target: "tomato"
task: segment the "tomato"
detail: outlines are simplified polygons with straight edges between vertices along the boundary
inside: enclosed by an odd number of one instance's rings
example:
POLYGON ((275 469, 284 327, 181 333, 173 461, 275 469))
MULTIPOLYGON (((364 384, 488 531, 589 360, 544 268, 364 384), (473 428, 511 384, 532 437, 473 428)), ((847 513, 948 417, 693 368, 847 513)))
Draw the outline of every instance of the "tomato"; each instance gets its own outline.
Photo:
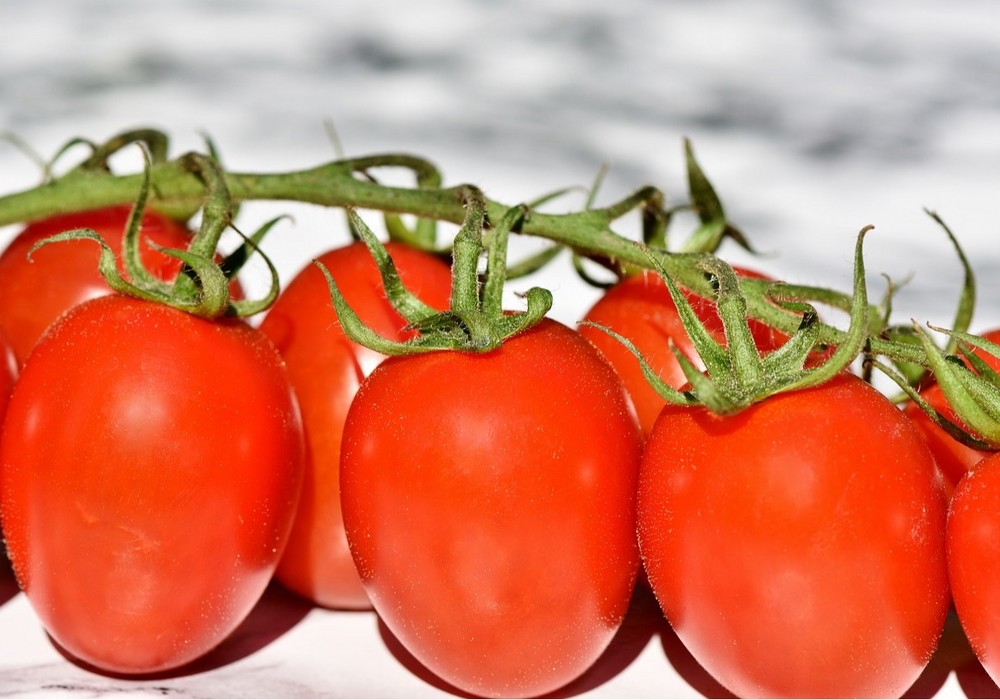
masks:
POLYGON ((342 506, 348 541, 363 582, 378 615, 409 652, 444 681, 477 695, 536 696, 559 688, 584 672, 606 647, 624 618, 638 570, 634 504, 640 446, 638 433, 621 382, 596 351, 576 331, 546 319, 493 351, 484 354, 447 351, 387 359, 363 382, 346 418, 341 467, 342 506))
MULTIPOLYGON (((698 367, 702 364, 684 328, 666 285, 657 273, 647 271, 625 278, 607 291, 586 314, 584 320, 605 326, 629 339, 664 381, 676 389, 688 382, 670 347, 669 340, 698 367)), ((643 435, 648 435, 665 401, 652 387, 644 376, 638 361, 631 351, 616 339, 596 328, 583 325, 579 331, 600 350, 623 379, 638 416, 643 435)), ((719 342, 724 340, 723 326, 712 301, 688 292, 687 297, 699 318, 719 342)), ((748 323, 757 346, 762 351, 774 350, 787 340, 786 336, 762 323, 752 320, 748 323)), ((763 274, 743 268, 736 268, 739 275, 764 280, 763 274)))
POLYGON ((935 650, 949 607, 944 540, 946 499, 929 451, 911 422, 885 397, 858 377, 844 373, 816 388, 775 395, 732 416, 720 417, 701 408, 665 407, 644 449, 638 496, 638 529, 640 549, 648 578, 668 620, 692 655, 722 684, 741 697, 898 697, 915 681, 935 650))
MULTIPOLYGON (((920 430, 928 444, 950 492, 970 468, 991 453, 968 446, 951 437, 946 431, 936 424, 915 403, 908 403, 904 409, 920 430)), ((940 386, 935 382, 921 390, 921 396, 945 417, 959 425, 964 425, 951 407, 940 386)), ((1000 359, 984 351, 976 349, 975 353, 996 371, 1000 371, 1000 359)), ((995 343, 1000 343, 1000 329, 994 329, 981 334, 985 338, 995 343)))
POLYGON ((50 636, 72 656, 105 671, 130 674, 155 672, 180 666, 214 648, 245 617, 269 583, 290 529, 302 477, 302 441, 300 417, 278 353, 263 335, 240 320, 206 321, 162 305, 111 295, 80 304, 57 321, 33 351, 14 389, 0 440, 0 512, 6 544, 19 583, 50 636))
POLYGON ((956 611, 964 631, 974 652, 993 681, 1000 684, 1000 627, 996 624, 1000 614, 1000 533, 1000 454, 994 454, 985 458, 960 479, 950 502, 947 526, 947 550, 950 584, 956 611))
MULTIPOLYGON (((340 508, 339 466, 343 425, 348 409, 360 383, 382 359, 382 355, 350 341, 339 327, 324 274, 311 263, 290 282, 261 324, 260 329, 272 339, 285 360, 302 412, 307 444, 306 471, 301 501, 289 543, 276 574, 283 585, 325 607, 357 609, 371 607, 348 549, 340 508)), ((319 258, 335 278, 343 295, 364 323, 385 337, 400 341, 408 337, 404 321, 386 299, 378 269, 364 245, 357 243, 330 251, 319 258)), ((425 302, 442 310, 448 306, 451 283, 449 266, 433 256, 400 244, 388 243, 387 248, 404 283, 425 302)))
MULTIPOLYGON (((85 300, 110 293, 110 289, 98 271, 99 248, 92 242, 85 240, 64 242, 38 249, 28 261, 28 252, 35 243, 47 237, 75 228, 92 228, 115 250, 120 250, 131 207, 123 205, 49 217, 27 224, 0 255, 0 332, 9 340, 20 367, 46 328, 62 313, 85 300)), ((180 261, 151 247, 150 242, 162 247, 186 249, 192 236, 183 225, 147 208, 141 221, 140 246, 142 261, 153 276, 168 281, 175 278, 181 267, 180 261)), ((240 297, 239 287, 235 285, 234 292, 240 297)))
POLYGON ((0 421, 5 413, 7 404, 18 374, 18 369, 17 362, 12 349, 8 341, 0 333, 0 421))

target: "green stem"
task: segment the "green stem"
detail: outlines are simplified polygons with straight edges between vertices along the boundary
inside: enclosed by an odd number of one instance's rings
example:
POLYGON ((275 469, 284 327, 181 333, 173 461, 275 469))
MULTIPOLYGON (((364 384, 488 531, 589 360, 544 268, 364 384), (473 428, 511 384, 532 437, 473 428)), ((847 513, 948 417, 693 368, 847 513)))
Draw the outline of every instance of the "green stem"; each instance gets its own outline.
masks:
MULTIPOLYGON (((336 161, 302 171, 269 174, 227 173, 225 178, 234 204, 251 200, 281 200, 413 215, 422 219, 462 224, 466 218, 469 186, 405 188, 381 185, 358 177, 357 173, 367 167, 391 166, 409 168, 418 173, 418 179, 436 185, 433 167, 420 157, 391 155, 336 161)), ((533 212, 516 228, 519 233, 540 237, 570 248, 582 255, 611 260, 623 266, 646 270, 652 266, 647 252, 613 230, 610 224, 634 209, 660 206, 663 195, 654 187, 645 187, 607 207, 561 214, 533 212)), ((143 174, 117 175, 101 171, 77 170, 38 187, 0 197, 0 226, 64 213, 134 202, 142 187, 143 174)), ((149 172, 151 186, 148 206, 170 215, 189 216, 205 203, 205 182, 181 158, 153 164, 149 172)), ((653 250, 654 257, 679 284, 709 298, 712 294, 696 255, 674 254, 653 250)), ((753 280, 740 280, 746 291, 750 315, 790 335, 797 329, 801 317, 768 301, 753 280)), ((875 337, 871 342, 871 352, 922 364, 927 362, 919 348, 875 337)), ((488 221, 499 222, 511 207, 485 198, 483 204, 488 221)), ((817 332, 820 341, 838 345, 846 337, 843 331, 820 323, 817 332)), ((849 307, 849 296, 827 292, 849 307)))

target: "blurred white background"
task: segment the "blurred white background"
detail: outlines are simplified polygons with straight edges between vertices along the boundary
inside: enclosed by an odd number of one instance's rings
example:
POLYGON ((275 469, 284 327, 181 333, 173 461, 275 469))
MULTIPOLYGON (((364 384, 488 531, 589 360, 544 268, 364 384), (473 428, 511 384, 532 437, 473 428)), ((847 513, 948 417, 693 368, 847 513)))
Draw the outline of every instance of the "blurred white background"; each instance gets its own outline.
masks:
MULTIPOLYGON (((791 281, 849 288, 854 236, 867 223, 877 227, 868 244, 869 274, 877 294, 883 288, 879 273, 913 278, 897 299, 898 318, 950 322, 962 272, 944 236, 922 210, 937 210, 959 236, 979 273, 981 302, 973 328, 1000 324, 1000 248, 997 244, 1000 200, 1000 5, 984 0, 795 1, 597 0, 391 0, 384 2, 308 0, 183 0, 149 3, 118 0, 0 0, 0 131, 12 132, 46 156, 77 135, 99 141, 132 126, 155 126, 171 133, 175 154, 202 146, 202 132, 213 137, 230 169, 245 171, 280 171, 311 167, 336 156, 322 124, 333 121, 348 156, 400 150, 426 156, 443 170, 447 185, 471 180, 493 198, 513 204, 568 185, 588 186, 602 164, 610 167, 598 203, 605 203, 645 184, 659 185, 673 204, 687 199, 681 139, 688 136, 733 220, 768 257, 754 264, 791 281)), ((301 686, 241 684, 225 666, 204 684, 192 679, 170 686, 180 694, 377 694, 391 692, 398 678, 407 695, 439 694, 432 685, 408 685, 410 673, 380 669, 367 680, 349 677, 358 665, 345 663, 346 686, 310 667, 296 671, 301 686)), ((289 210, 297 219, 273 233, 266 246, 286 279, 319 251, 347 240, 342 215, 316 208, 267 203, 244 208, 244 228, 289 210)), ((89 693, 112 692, 115 684, 69 666, 32 630, 37 646, 8 639, 0 656, 0 692, 72 692, 51 684, 52 678, 89 693)), ((557 317, 573 324, 598 294, 575 279, 564 258, 538 282, 554 287, 557 317)), ((38 182, 38 168, 14 147, 0 142, 0 193, 24 189, 38 182)), ((693 694, 683 681, 598 686, 592 693, 693 694)), ((326 642, 308 626, 295 643, 318 651, 326 642)), ((0 620, 24 614, 13 601, 0 608, 0 620)), ((722 250, 735 261, 747 261, 747 253, 729 245, 722 250)), ((115 691, 140 694, 147 688, 127 685, 115 691)), ((372 630, 355 615, 350 629, 372 630)), ((642 668, 664 665, 662 652, 642 668)))

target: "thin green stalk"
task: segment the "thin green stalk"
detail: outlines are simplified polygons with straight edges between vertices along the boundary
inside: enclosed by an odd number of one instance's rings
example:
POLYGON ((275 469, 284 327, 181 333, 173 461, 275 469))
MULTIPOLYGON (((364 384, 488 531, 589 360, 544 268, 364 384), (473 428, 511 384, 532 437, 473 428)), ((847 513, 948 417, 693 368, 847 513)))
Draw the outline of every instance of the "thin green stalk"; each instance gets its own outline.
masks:
MULTIPOLYGON (((370 209, 461 225, 466 218, 469 186, 408 188, 382 185, 357 177, 359 168, 389 166, 409 168, 433 184, 434 172, 424 159, 403 155, 389 155, 336 161, 302 171, 279 173, 226 173, 225 182, 235 203, 253 200, 285 200, 335 207, 370 209)), ((605 259, 637 269, 650 269, 649 253, 614 231, 611 224, 631 211, 661 207, 663 194, 654 187, 644 187, 610 206, 562 214, 531 212, 515 231, 571 248, 579 254, 605 259)), ((0 197, 0 226, 56 214, 134 202, 142 189, 142 174, 117 175, 101 170, 76 170, 38 187, 0 197)), ((206 183, 181 159, 154 163, 149 171, 150 185, 149 206, 167 214, 187 218, 205 204, 206 183)), ((696 255, 674 254, 652 249, 657 262, 680 284, 703 296, 713 295, 696 255)), ((768 301, 752 280, 741 280, 751 316, 791 335, 798 327, 801 317, 768 301)), ((871 352, 919 363, 926 362, 919 348, 875 337, 871 341, 871 352)), ((837 345, 845 339, 844 331, 818 323, 818 341, 837 345)), ((490 222, 499 222, 511 206, 483 198, 484 211, 490 222)), ((841 306, 850 306, 850 296, 825 290, 827 295, 841 306)))

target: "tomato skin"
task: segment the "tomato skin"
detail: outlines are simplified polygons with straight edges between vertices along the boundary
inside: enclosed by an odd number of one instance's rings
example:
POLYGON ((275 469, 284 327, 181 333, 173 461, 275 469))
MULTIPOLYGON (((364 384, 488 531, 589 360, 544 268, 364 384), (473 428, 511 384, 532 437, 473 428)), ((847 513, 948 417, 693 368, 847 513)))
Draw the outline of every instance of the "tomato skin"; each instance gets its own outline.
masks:
MULTIPOLYGON (((670 341, 697 366, 703 366, 685 330, 665 283, 655 272, 645 271, 625 278, 605 292, 585 316, 584 320, 605 326, 631 340, 664 381, 678 390, 688 381, 670 347, 670 341)), ((633 353, 616 339, 596 328, 582 325, 579 331, 602 352, 622 378, 635 408, 643 435, 648 436, 665 401, 650 385, 633 353)), ((685 294, 699 318, 717 340, 724 341, 723 327, 713 302, 691 293, 685 294)), ((757 347, 762 351, 774 350, 787 340, 787 336, 751 318, 749 325, 757 347)), ((736 268, 737 273, 744 277, 766 279, 761 273, 744 268, 736 268)))
POLYGON ((413 655, 444 680, 468 692, 488 696, 529 697, 555 690, 581 674, 607 646, 626 612, 638 569, 634 503, 640 445, 638 433, 620 381, 595 350, 575 331, 548 319, 487 354, 444 352, 388 359, 365 380, 348 414, 340 469, 344 519, 351 550, 371 601, 386 625, 413 655))
MULTIPOLYGON (((29 262, 27 255, 33 245, 44 238, 75 228, 92 228, 116 251, 120 251, 124 232, 131 209, 129 204, 74 213, 58 215, 28 223, 0 255, 0 331, 10 342, 19 366, 23 365, 29 353, 47 327, 68 309, 91 298, 109 294, 111 290, 98 271, 99 249, 92 240, 68 241, 46 246, 34 252, 29 262)), ((150 242, 162 247, 186 249, 191 239, 191 233, 185 226, 147 208, 144 212, 139 235, 142 261, 153 276, 168 281, 175 278, 181 267, 180 261, 152 248, 150 242)), ((234 283, 233 293, 241 297, 239 286, 234 283)), ((119 270, 124 273, 123 263, 119 259, 119 270)))
POLYGON ((638 496, 639 544, 649 581, 669 621, 692 654, 722 685, 742 697, 899 697, 918 677, 937 645, 949 604, 944 545, 945 494, 928 449, 905 416, 882 394, 855 376, 843 374, 818 388, 776 395, 731 417, 718 417, 703 409, 665 408, 645 446, 638 496))
POLYGON ((240 320, 204 321, 165 306, 109 295, 79 305, 54 324, 27 361, 10 402, 0 441, 0 514, 9 554, 19 583, 47 631, 69 654, 104 671, 128 674, 155 672, 175 668, 202 655, 222 641, 250 611, 270 580, 291 526, 302 477, 302 439, 299 415, 278 354, 264 336, 240 320))
MULTIPOLYGON (((949 494, 969 469, 991 453, 968 446, 956 440, 934 422, 913 402, 906 404, 904 410, 922 433, 945 480, 949 494)), ((921 396, 933 407, 950 420, 962 425, 961 421, 951 407, 940 386, 936 383, 932 383, 921 390, 921 396)), ((981 358, 994 370, 1000 372, 1000 359, 984 351, 976 349, 976 354, 981 358)), ((1000 343, 1000 329, 992 329, 979 335, 995 343, 1000 343)))
MULTIPOLYGON (((292 533, 276 574, 284 586, 328 608, 361 609, 371 608, 348 548, 340 507, 339 465, 343 424, 359 384, 385 356, 351 342, 339 327, 324 274, 311 263, 288 284, 261 324, 260 329, 271 338, 284 358, 302 412, 307 448, 302 496, 292 533)), ((403 341, 411 334, 403 331, 406 323, 386 299, 378 269, 363 243, 357 243, 327 252, 318 258, 334 276, 344 297, 365 324, 386 338, 403 341)), ((426 303, 441 309, 448 308, 451 284, 450 267, 433 256, 400 244, 386 244, 404 284, 426 303)))
POLYGON ((954 605, 963 629, 975 654, 993 681, 1000 684, 1000 627, 996 624, 1000 616, 1000 503, 1000 454, 994 454, 985 458, 971 469, 959 482, 950 501, 947 525, 947 548, 949 575, 954 605))
POLYGON ((0 422, 5 413, 8 402, 18 375, 18 365, 12 349, 9 342, 0 333, 0 422))

